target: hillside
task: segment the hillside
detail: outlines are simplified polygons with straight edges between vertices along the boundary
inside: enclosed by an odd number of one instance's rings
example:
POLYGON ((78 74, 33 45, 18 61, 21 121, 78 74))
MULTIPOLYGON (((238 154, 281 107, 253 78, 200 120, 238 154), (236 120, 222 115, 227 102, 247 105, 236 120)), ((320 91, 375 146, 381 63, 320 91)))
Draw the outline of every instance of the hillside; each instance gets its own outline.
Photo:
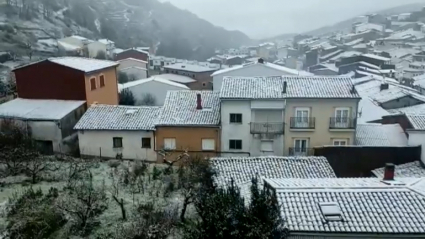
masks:
POLYGON ((13 50, 19 52, 25 52, 28 42, 39 42, 36 47, 40 54, 49 53, 48 46, 53 41, 46 40, 58 38, 72 34, 77 34, 91 38, 108 38, 116 42, 117 47, 124 48, 136 46, 157 46, 157 54, 172 57, 194 59, 204 59, 213 54, 215 48, 228 48, 250 43, 250 39, 244 34, 238 31, 230 31, 217 27, 189 12, 178 8, 168 3, 161 3, 156 0, 33 0, 29 1, 15 0, 7 0, 4 2, 0 1, 0 37, 4 39, 0 47, 0 51, 6 51, 13 50), (46 48, 46 52, 41 51, 44 45, 46 48), (44 43, 40 45, 40 39, 44 39, 44 43), (16 4, 22 1, 22 5, 16 4))

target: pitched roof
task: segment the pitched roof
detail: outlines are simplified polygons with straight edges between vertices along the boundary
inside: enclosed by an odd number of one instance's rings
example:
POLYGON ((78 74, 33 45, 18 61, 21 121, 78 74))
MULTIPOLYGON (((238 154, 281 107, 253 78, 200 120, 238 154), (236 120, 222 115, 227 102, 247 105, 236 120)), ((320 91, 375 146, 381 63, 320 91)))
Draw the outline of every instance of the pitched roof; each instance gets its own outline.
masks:
POLYGON ((412 125, 415 130, 425 130, 425 114, 421 115, 406 114, 406 116, 412 125))
POLYGON ((244 64, 224 69, 219 70, 213 73, 211 76, 215 76, 230 72, 241 69, 248 68, 255 66, 262 66, 268 68, 274 69, 282 72, 282 75, 292 75, 309 76, 313 76, 314 74, 304 71, 298 71, 298 70, 282 66, 268 62, 260 63, 257 61, 244 64))
POLYGON ((241 184, 250 182, 253 177, 278 178, 332 178, 336 177, 334 171, 325 157, 289 157, 267 156, 261 157, 242 157, 220 158, 215 158, 211 159, 212 167, 216 170, 217 174, 215 180, 218 185, 225 185, 233 179, 236 184, 241 184))
POLYGON ((360 98, 357 92, 352 92, 353 86, 350 77, 334 77, 312 76, 279 76, 275 77, 225 77, 223 80, 222 89, 220 93, 220 98, 229 99, 274 99, 297 98, 348 98, 355 99, 360 98), (287 86, 286 93, 283 93, 284 82, 287 82, 287 86))
POLYGON ((111 67, 117 66, 118 64, 117 62, 105 60, 101 60, 89 58, 77 57, 58 57, 54 58, 48 58, 47 60, 51 62, 71 68, 88 73, 89 72, 95 71, 111 67))
POLYGON ((177 63, 169 65, 164 66, 165 69, 179 70, 183 71, 194 72, 200 73, 198 72, 205 72, 214 71, 220 68, 219 65, 211 65, 207 66, 201 65, 197 63, 181 62, 183 63, 177 63))
POLYGON ((149 62, 138 59, 132 58, 126 58, 124 59, 118 60, 119 63, 120 61, 120 63, 124 61, 135 61, 147 64, 149 62))
POLYGON ((420 104, 418 105, 401 108, 387 110, 392 114, 407 114, 420 115, 425 114, 425 102, 424 104, 420 104))
POLYGON ((403 130, 399 124, 390 124, 386 125, 378 124, 358 124, 357 126, 356 133, 355 144, 363 146, 407 146, 408 141, 406 135, 403 130))
POLYGON ((183 89, 188 89, 190 88, 182 84, 165 79, 163 79, 160 75, 156 75, 151 77, 150 78, 133 81, 123 84, 122 88, 127 88, 142 84, 144 84, 150 82, 158 82, 160 83, 169 85, 182 88, 183 89))
POLYGON ((75 126, 74 130, 150 130, 148 131, 155 130, 154 122, 159 114, 160 107, 151 107, 153 106, 145 107, 128 106, 106 105, 95 105, 90 107, 87 111, 75 126))
POLYGON ((375 102, 374 102, 370 99, 367 97, 364 98, 359 101, 358 111, 358 115, 357 122, 359 124, 369 123, 368 122, 382 119, 382 117, 386 116, 391 114, 386 110, 384 109, 375 102))
POLYGON ((168 91, 164 104, 160 112, 160 114, 156 123, 157 126, 218 126, 220 121, 220 102, 218 92, 208 91, 190 91, 184 90, 182 91, 168 91), (202 110, 197 110, 197 94, 200 94, 203 108, 202 110))
POLYGON ((299 233, 329 233, 382 234, 425 234, 425 196, 409 187, 422 179, 415 179, 403 180, 404 185, 393 185, 382 182, 377 178, 345 178, 319 179, 293 179, 265 180, 265 183, 275 189, 275 194, 281 210, 281 214, 292 235, 299 233), (321 207, 322 203, 332 203, 337 205, 337 212, 340 211, 341 220, 327 220, 321 207))
POLYGON ((83 101, 61 100, 50 100, 28 99, 17 98, 13 100, 0 104, 0 118, 17 118, 33 120, 59 120, 81 106, 87 102, 83 101))
MULTIPOLYGON (((421 163, 421 161, 416 161, 412 162, 398 165, 395 165, 395 171, 394 175, 396 179, 403 178, 411 178, 409 177, 416 178, 425 177, 425 168, 421 163)), ((372 172, 375 176, 379 178, 383 178, 385 170, 385 167, 381 167, 383 168, 379 168, 372 170, 372 172)))
POLYGON ((176 82, 181 83, 185 83, 183 84, 190 83, 197 81, 189 77, 175 74, 162 74, 158 76, 162 77, 161 78, 176 82))

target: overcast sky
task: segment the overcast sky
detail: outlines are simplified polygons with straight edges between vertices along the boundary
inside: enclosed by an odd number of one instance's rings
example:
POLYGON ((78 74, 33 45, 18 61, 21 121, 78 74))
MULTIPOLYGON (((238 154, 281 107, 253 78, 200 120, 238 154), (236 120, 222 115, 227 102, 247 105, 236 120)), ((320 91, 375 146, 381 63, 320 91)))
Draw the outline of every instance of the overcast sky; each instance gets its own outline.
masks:
POLYGON ((323 26, 330 25, 349 18, 369 12, 378 10, 382 10, 410 3, 425 2, 425 0, 159 0, 163 2, 168 1, 180 8, 188 10, 207 20, 216 25, 224 27, 232 30, 236 29, 242 31, 253 38, 260 38, 269 37, 285 33, 299 33, 315 29, 323 26))

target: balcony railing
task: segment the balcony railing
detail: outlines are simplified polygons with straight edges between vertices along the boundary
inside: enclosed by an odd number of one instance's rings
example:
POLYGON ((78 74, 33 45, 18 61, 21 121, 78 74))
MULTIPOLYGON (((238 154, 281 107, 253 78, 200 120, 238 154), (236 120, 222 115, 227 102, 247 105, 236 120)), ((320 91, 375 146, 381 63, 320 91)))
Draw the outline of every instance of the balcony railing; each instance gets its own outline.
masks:
POLYGON ((312 148, 289 148, 289 156, 313 156, 314 154, 314 149, 312 148))
POLYGON ((290 128, 293 129, 315 129, 315 118, 313 117, 291 117, 290 120, 290 128))
POLYGON ((251 134, 260 134, 264 133, 267 134, 284 134, 284 123, 282 122, 251 122, 250 124, 250 128, 251 134))
POLYGON ((356 123, 356 118, 346 117, 331 117, 330 120, 329 129, 355 129, 356 123))

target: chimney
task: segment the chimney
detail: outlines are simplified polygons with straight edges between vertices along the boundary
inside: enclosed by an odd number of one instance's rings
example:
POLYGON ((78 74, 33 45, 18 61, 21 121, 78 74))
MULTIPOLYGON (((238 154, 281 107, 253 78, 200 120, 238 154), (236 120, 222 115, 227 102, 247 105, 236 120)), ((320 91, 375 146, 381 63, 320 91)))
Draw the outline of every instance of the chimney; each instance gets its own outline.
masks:
POLYGON ((382 83, 380 86, 380 91, 387 90, 389 89, 389 84, 387 83, 382 83))
POLYGON ((384 172, 384 176, 383 180, 394 180, 395 166, 395 165, 391 163, 387 163, 385 166, 384 172))
POLYGON ((263 58, 259 58, 258 61, 259 62, 257 63, 264 64, 264 59, 263 58))
POLYGON ((202 101, 201 94, 199 93, 195 96, 197 96, 197 105, 196 109, 198 110, 202 110, 203 109, 202 105, 202 101))
POLYGON ((283 85, 282 93, 285 94, 287 93, 287 81, 285 81, 284 80, 283 85))

